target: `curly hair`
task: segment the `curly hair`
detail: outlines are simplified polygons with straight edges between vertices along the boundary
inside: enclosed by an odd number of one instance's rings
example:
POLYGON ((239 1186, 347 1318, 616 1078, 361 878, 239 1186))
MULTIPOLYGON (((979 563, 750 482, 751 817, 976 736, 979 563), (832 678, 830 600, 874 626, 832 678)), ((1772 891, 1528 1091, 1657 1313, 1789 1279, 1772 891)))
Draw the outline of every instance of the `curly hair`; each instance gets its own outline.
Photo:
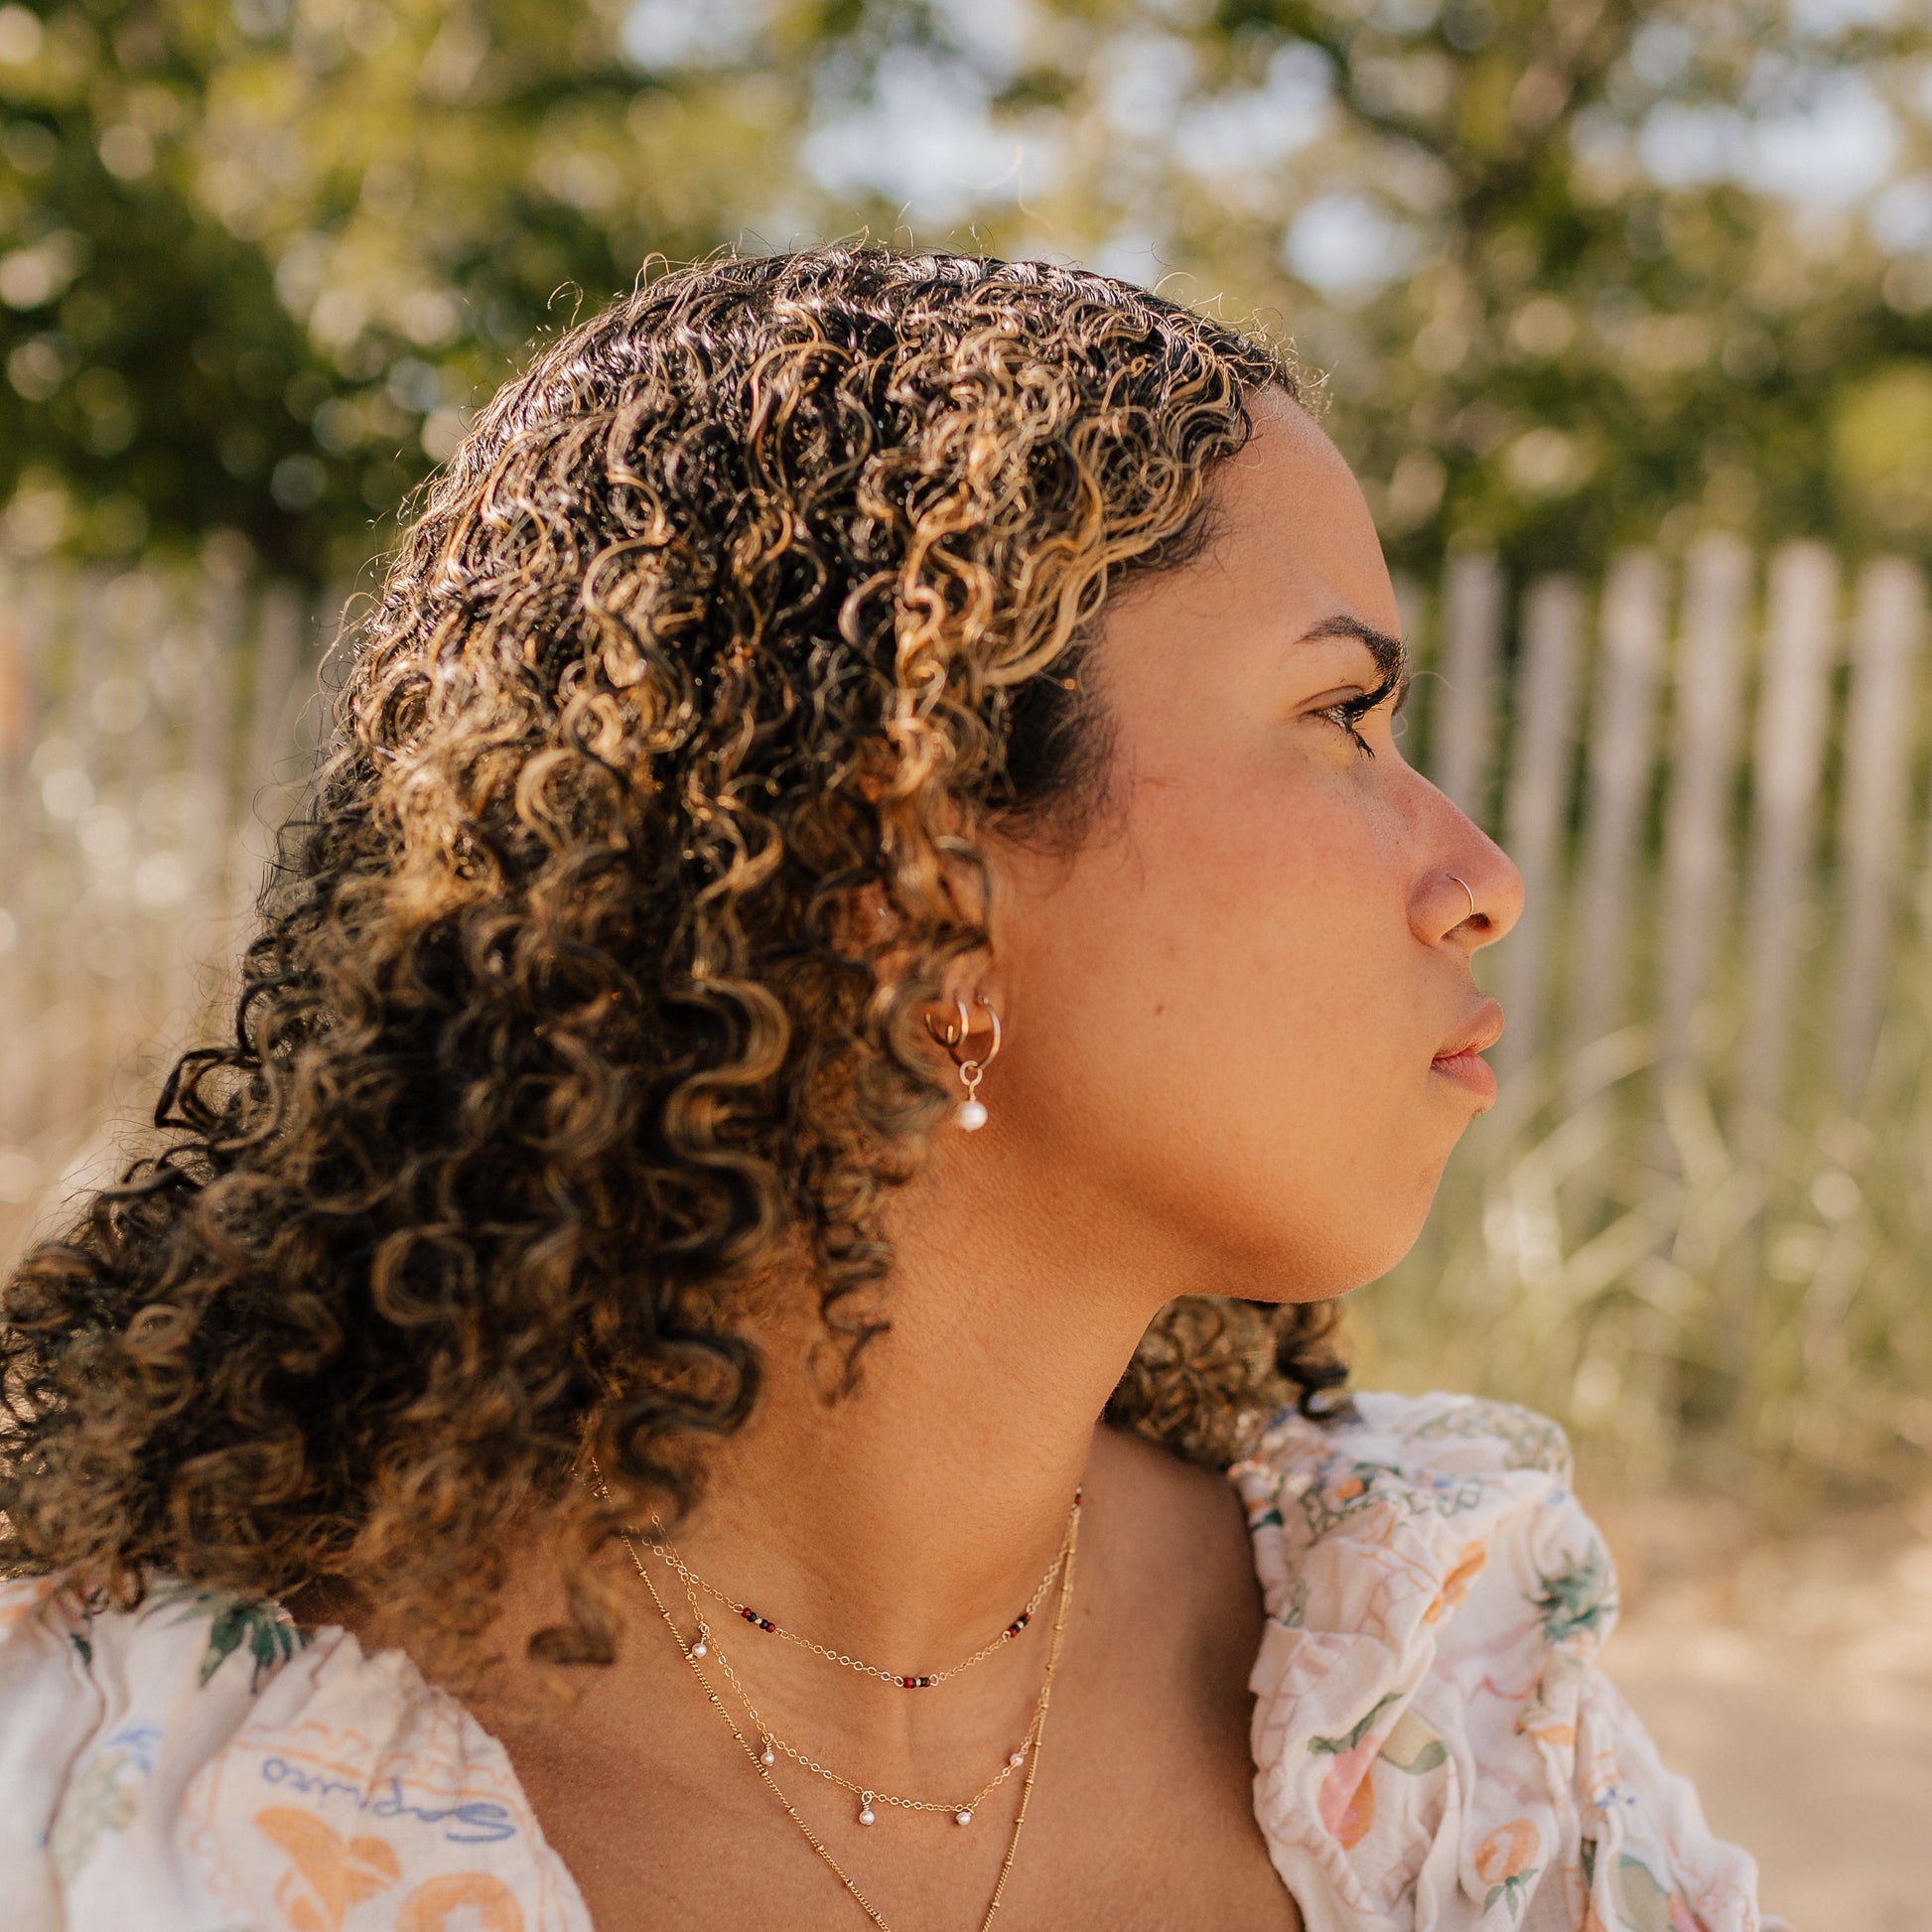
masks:
MULTIPOLYGON (((642 1503, 688 1507, 706 1440, 740 1428, 759 1392, 758 1286, 803 1278, 818 1298, 823 1370, 836 1397, 886 1318, 885 1190, 911 1177, 949 1102, 914 1023, 950 959, 986 941, 956 884, 983 873, 973 828, 1076 842, 1107 795, 1107 725, 1078 675, 1109 594, 1129 575, 1177 565, 1207 541, 1210 474, 1252 433, 1246 399, 1267 384, 1301 393, 1282 351, 1128 285, 1073 268, 864 248, 717 262, 662 274, 552 345, 490 403, 426 498, 354 635, 324 760, 264 897, 228 1042, 187 1052, 164 1086, 154 1147, 13 1271, 0 1300, 0 1570, 57 1576, 126 1605, 157 1570, 257 1596, 290 1597, 316 1582, 370 1592, 453 1656, 490 1620, 511 1536, 539 1504, 559 1528, 570 1620, 538 1639, 546 1658, 609 1659, 619 1616, 591 1559, 642 1503), (588 1446, 612 1484, 602 1503, 569 1478, 588 1446)), ((1195 1458, 1226 1460, 1257 1412, 1339 1385, 1328 1311, 1192 1299, 1157 1320, 1108 1413, 1195 1458)))

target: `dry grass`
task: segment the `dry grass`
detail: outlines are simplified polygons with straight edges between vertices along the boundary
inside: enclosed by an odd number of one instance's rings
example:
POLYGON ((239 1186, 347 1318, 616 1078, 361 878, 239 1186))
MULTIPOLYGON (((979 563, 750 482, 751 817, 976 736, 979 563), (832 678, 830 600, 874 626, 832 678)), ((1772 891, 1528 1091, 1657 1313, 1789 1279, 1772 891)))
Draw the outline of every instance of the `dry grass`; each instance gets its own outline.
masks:
POLYGON ((1565 1115, 1555 1107, 1556 1069, 1533 1070, 1510 1086, 1457 1150, 1424 1238, 1392 1275, 1356 1304, 1360 1379, 1398 1387, 1452 1386, 1528 1403, 1562 1419, 1587 1454, 1606 1461, 1635 1490, 1681 1481, 1750 1497, 1767 1522, 1802 1515, 1834 1496, 1911 1492, 1927 1481, 1932 1429, 1932 957, 1917 939, 1898 957, 1893 992, 1867 1091, 1850 1108, 1830 1095, 1818 1003, 1796 1021, 1791 1085, 1775 1121, 1730 1119, 1722 1085, 1706 1075, 1660 1072, 1652 1029, 1636 1026, 1600 1041, 1567 1074, 1593 1097, 1565 1115))

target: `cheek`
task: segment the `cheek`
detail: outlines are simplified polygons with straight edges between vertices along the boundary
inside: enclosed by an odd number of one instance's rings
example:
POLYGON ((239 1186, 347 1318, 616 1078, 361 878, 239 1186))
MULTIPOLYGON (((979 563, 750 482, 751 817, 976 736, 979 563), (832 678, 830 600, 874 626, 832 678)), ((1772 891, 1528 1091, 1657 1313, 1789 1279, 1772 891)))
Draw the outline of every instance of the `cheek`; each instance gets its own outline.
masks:
POLYGON ((1135 794, 1131 837, 1087 854, 1040 911, 1027 957, 1029 1033, 1050 1013, 1051 1038, 1031 1041, 1021 1066, 1027 1115, 1057 1150, 1091 1149, 1109 1181, 1162 1214, 1199 1220, 1202 1238, 1227 1241, 1237 1229, 1281 1254, 1307 1255, 1317 1274, 1367 1278, 1391 1263, 1413 1237, 1451 1142, 1430 1105, 1428 1019, 1417 1002, 1420 945, 1408 926, 1406 844, 1399 816, 1330 771, 1311 780, 1278 772, 1213 785, 1146 784, 1135 794))
POLYGON ((1106 938, 1091 946, 1088 968, 1118 1020, 1173 1033, 1185 1025, 1203 1049, 1219 1039, 1251 1060, 1258 1050, 1304 1078, 1397 1045, 1390 1020, 1414 965, 1415 939, 1408 926, 1403 827, 1374 797, 1332 772, 1306 774, 1266 772, 1246 782, 1150 788, 1140 799, 1133 834, 1108 876, 1091 882, 1109 910, 1090 902, 1080 930, 1106 938))

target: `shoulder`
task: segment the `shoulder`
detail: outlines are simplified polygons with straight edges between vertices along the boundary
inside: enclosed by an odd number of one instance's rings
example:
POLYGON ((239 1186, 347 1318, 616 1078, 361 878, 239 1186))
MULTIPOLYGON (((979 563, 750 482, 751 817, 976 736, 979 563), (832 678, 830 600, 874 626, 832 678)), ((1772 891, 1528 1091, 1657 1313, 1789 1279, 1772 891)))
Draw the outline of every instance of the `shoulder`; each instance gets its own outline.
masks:
POLYGON ((1640 1725, 1593 1662, 1618 1613, 1614 1564, 1572 1488, 1569 1446, 1557 1425, 1521 1408, 1454 1395, 1365 1395, 1329 1424, 1279 1417, 1231 1476, 1245 1503, 1269 1618, 1253 1673, 1257 1815, 1312 1932, 1340 1928, 1623 1925, 1746 1932, 1758 1926, 1752 1862, 1708 1835, 1692 1787, 1663 1769, 1640 1725))
POLYGON ((586 1932, 580 1901, 538 1833, 503 1751, 451 1697, 430 1688, 401 1652, 366 1653, 341 1629, 302 1630, 277 1606, 160 1579, 135 1610, 95 1612, 44 1581, 0 1582, 0 1868, 20 1875, 27 1899, 20 1932, 84 1932, 136 1923, 151 1932, 234 1924, 431 1927, 458 1904, 476 1907, 480 1923, 586 1932))

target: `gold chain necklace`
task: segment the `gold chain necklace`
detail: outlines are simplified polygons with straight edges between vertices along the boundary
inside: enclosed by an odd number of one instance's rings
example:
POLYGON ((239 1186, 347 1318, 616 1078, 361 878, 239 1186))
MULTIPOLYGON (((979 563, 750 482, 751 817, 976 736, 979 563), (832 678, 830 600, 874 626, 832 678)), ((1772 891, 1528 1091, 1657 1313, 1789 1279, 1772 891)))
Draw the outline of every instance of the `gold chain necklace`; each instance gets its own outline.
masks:
MULTIPOLYGON (((656 1589, 628 1530, 620 1531, 639 1577, 679 1650, 691 1668, 710 1706, 718 1713, 755 1771, 819 1858, 880 1932, 892 1932, 892 1928, 789 1800, 713 1686, 693 1645, 688 1645, 656 1589)), ((1063 1643, 1065 1624, 1073 1588, 1078 1517, 1076 1512, 1071 1523, 1040 1697, 1026 1752, 1027 1773, 1003 1862, 978 1932, 988 1932, 1000 1905, 1013 1868, 1038 1771, 1052 1681, 1063 1643)), ((594 1458, 590 1460, 597 1494, 608 1499, 608 1491, 594 1458)))
POLYGON ((695 1592, 700 1591, 753 1626, 830 1662, 897 1688, 915 1690, 936 1687, 991 1657, 1026 1630, 1033 1621, 1056 1580, 1065 1558, 1074 1520, 1083 1500, 1083 1491, 1077 1488, 1057 1554, 1020 1614, 993 1639, 961 1662, 935 1673, 921 1675, 892 1672, 785 1628, 704 1579, 682 1559, 666 1535, 660 1518, 653 1511, 651 1523, 658 1536, 656 1553, 681 1582, 691 1599, 699 1628, 697 1655, 705 1656, 713 1638, 696 1606, 695 1592))
MULTIPOLYGON (((707 1647, 695 1642, 690 1646, 693 1659, 711 1653, 761 1741, 759 1762, 769 1767, 780 1753, 802 1768, 858 1798, 857 1824, 868 1827, 876 1822, 875 1803, 908 1812, 951 1814, 958 1825, 968 1825, 987 1798, 1023 1766, 1033 1745, 1041 1707, 1050 1689, 1050 1676, 1044 1683, 1026 1736, 993 1776, 967 1800, 935 1801, 906 1798, 849 1779, 784 1739, 763 1719, 715 1636, 707 1647)), ((698 1615, 695 1591, 686 1588, 695 1621, 698 1615)))

